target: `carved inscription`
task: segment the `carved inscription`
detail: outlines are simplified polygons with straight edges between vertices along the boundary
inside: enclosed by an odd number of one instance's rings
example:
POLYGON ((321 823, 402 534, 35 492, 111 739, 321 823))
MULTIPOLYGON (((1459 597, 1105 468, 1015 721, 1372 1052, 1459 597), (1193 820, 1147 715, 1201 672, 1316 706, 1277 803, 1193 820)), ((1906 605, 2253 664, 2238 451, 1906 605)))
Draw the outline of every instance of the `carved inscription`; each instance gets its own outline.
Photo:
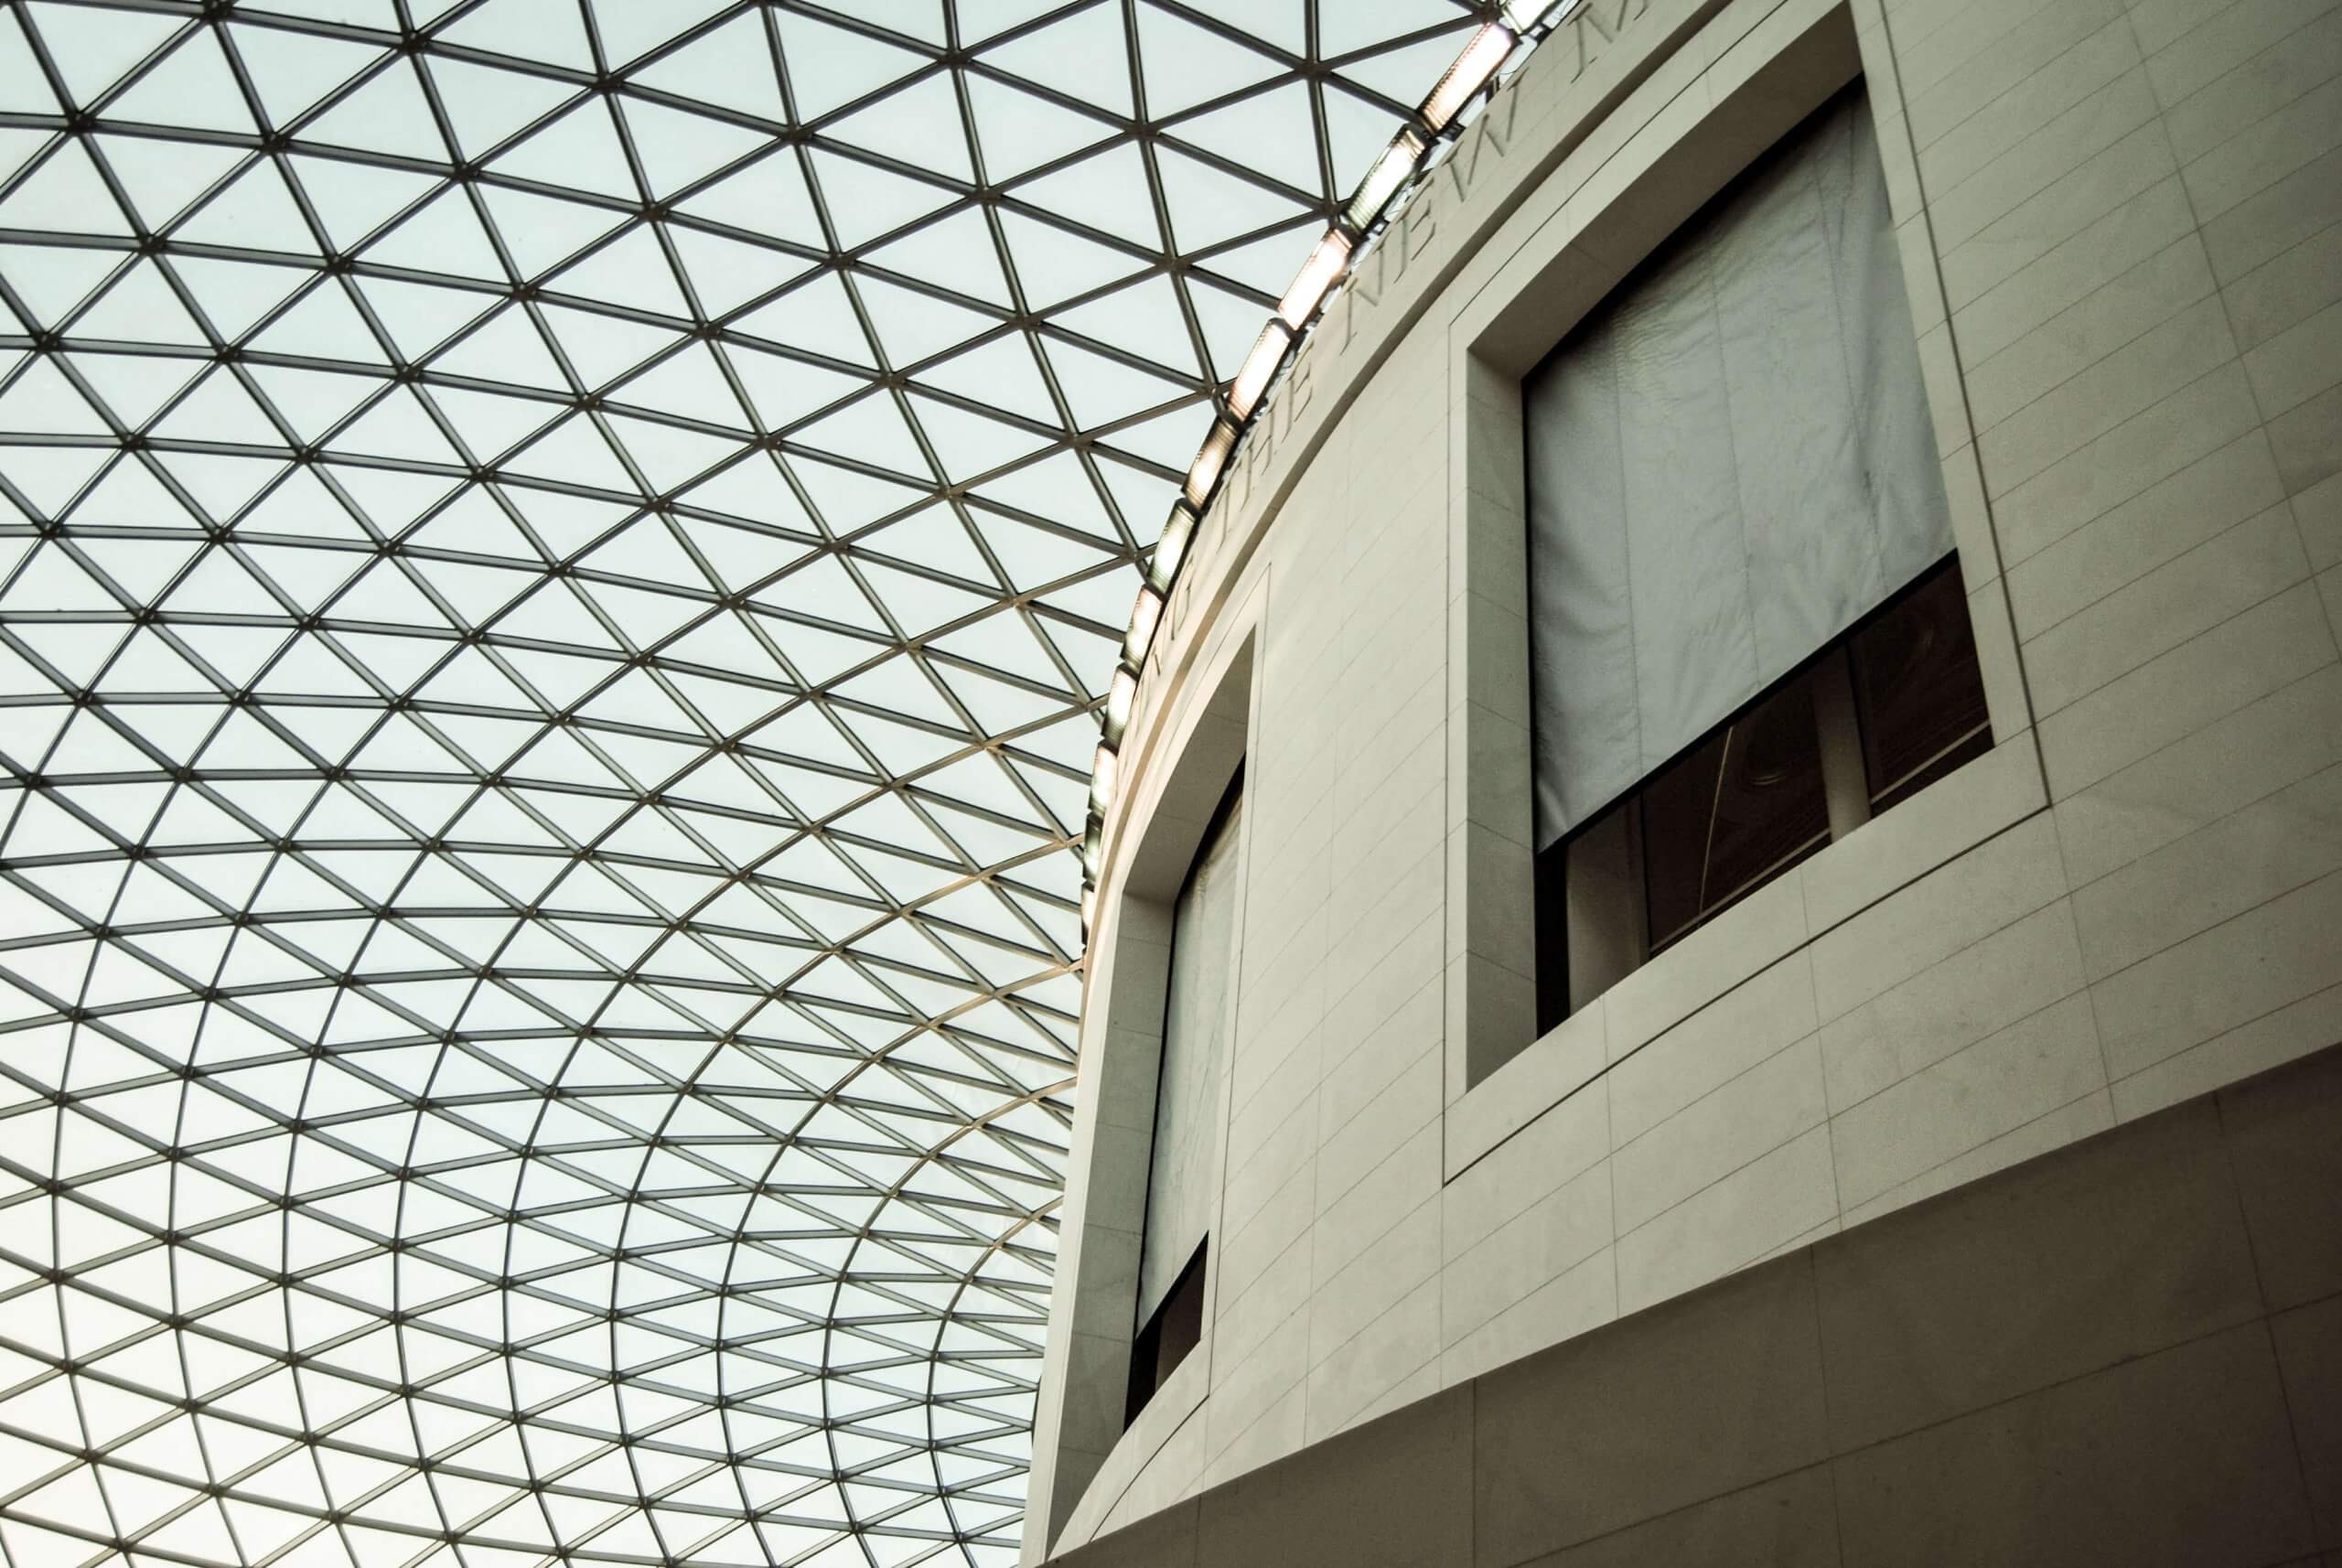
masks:
MULTIPOLYGON (((1418 190, 1380 242, 1361 259, 1344 284, 1330 314, 1312 335, 1278 392, 1251 431, 1218 497, 1188 545, 1187 564, 1168 598, 1149 655, 1130 730, 1143 734, 1152 724, 1154 701, 1162 689, 1161 666, 1180 647, 1203 598, 1217 588, 1232 523, 1245 521, 1260 480, 1271 470, 1310 403, 1316 360, 1347 356, 1363 325, 1370 326, 1391 288, 1418 258, 1437 248, 1440 216, 1467 200, 1481 185, 1483 169, 1503 166, 1513 145, 1520 94, 1509 91, 1497 93, 1432 179, 1418 190)), ((1562 24, 1569 36, 1550 38, 1545 48, 1566 50, 1573 83, 1649 10, 1649 0, 1585 0, 1562 24)))
POLYGON ((1583 75, 1588 64, 1617 38, 1628 22, 1647 14, 1649 0, 1586 0, 1564 22, 1573 38, 1574 66, 1571 80, 1574 81, 1583 75))
MULTIPOLYGON (((1348 351, 1361 322, 1380 307, 1389 286, 1435 244, 1442 212, 1466 200, 1509 156, 1519 108, 1519 93, 1500 92, 1472 124, 1443 166, 1415 195, 1380 243, 1359 262, 1334 308, 1340 313, 1339 328, 1330 316, 1321 325, 1251 431, 1219 497, 1188 546, 1187 563, 1167 603, 1154 644, 1155 656, 1177 645, 1179 632, 1192 614, 1198 585, 1215 581, 1229 521, 1250 508, 1257 482, 1270 468, 1311 403, 1317 358, 1348 351)), ((1635 5, 1639 0, 1602 0, 1605 4, 1635 5)))
MULTIPOLYGON (((1249 510, 1258 481, 1268 472, 1310 404, 1317 358, 1348 353, 1361 325, 1378 312, 1390 286, 1437 243, 1442 212, 1464 203, 1482 186, 1485 174, 1506 164, 1513 143, 1520 95, 1507 91, 1497 95, 1464 134, 1454 152, 1413 199, 1380 243, 1358 263, 1333 309, 1341 313, 1338 327, 1330 315, 1311 337, 1290 372, 1247 436, 1222 489, 1188 544, 1187 561, 1164 608, 1141 689, 1141 712, 1158 685, 1159 665, 1166 653, 1179 646, 1200 594, 1216 585, 1230 523, 1249 510)), ((1649 0, 1591 0, 1580 16, 1597 5, 1606 9, 1596 31, 1606 41, 1625 21, 1646 11, 1649 0)), ((1132 728, 1144 727, 1134 714, 1132 728)))

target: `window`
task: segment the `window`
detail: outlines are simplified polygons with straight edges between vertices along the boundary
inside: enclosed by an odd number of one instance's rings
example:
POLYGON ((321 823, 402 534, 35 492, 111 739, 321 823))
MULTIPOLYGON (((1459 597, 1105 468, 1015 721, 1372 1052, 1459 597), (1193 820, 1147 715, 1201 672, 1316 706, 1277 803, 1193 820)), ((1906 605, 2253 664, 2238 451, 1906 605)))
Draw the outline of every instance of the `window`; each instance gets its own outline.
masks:
POLYGON ((1208 1236, 1197 1248, 1164 1300, 1142 1326, 1133 1342, 1125 1425, 1133 1422, 1200 1340, 1205 1302, 1204 1284, 1209 1245, 1208 1236))
POLYGON ((1990 746, 1989 728, 1872 117, 1858 82, 1810 115, 1661 244, 1522 380, 1528 512, 1539 1033, 1817 851, 1990 746))
POLYGON ((1230 1021, 1234 928, 1238 896, 1241 767, 1205 832, 1175 904, 1144 1220, 1140 1251, 1139 1287, 1126 1422, 1134 1418, 1200 1339, 1204 1313, 1209 1234, 1219 1154, 1220 1096, 1230 1021))
POLYGON ((1944 569, 1922 583, 1894 615, 1882 616, 1856 633, 1848 645, 1853 689, 1874 813, 1919 790, 1990 746, 1989 722, 1971 622, 1956 570, 1944 569))
POLYGON ((1539 854, 1537 865, 1539 1031, 1549 1029, 1635 968, 1862 822, 1990 749, 1993 739, 1957 561, 1947 558, 1896 598, 1693 744, 1599 815, 1539 854))
POLYGON ((1649 950, 1661 950, 1745 895, 1830 842, 1830 822, 1812 672, 1782 684, 1656 775, 1638 793, 1642 823, 1649 950))

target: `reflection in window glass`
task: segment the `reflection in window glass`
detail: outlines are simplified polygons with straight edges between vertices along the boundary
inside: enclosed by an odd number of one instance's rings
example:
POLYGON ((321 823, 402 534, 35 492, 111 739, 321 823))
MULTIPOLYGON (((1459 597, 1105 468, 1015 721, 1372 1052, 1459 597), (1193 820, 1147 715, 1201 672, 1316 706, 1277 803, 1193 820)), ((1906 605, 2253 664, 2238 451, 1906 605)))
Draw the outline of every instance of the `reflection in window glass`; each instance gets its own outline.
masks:
POLYGON ((1831 843, 1991 749, 1993 738, 1958 563, 1949 558, 1603 812, 1540 853, 1535 862, 1538 1030, 1549 1030, 1647 960, 1831 843))
POLYGON ((1852 638, 1849 651, 1866 771, 1875 811, 1907 797, 1991 747, 1990 725, 1971 620, 1957 567, 1939 571, 1852 638))
POLYGON ((1651 951, 1660 950, 1829 841, 1829 821, 1810 678, 1799 677, 1758 703, 1655 777, 1641 792, 1651 951))

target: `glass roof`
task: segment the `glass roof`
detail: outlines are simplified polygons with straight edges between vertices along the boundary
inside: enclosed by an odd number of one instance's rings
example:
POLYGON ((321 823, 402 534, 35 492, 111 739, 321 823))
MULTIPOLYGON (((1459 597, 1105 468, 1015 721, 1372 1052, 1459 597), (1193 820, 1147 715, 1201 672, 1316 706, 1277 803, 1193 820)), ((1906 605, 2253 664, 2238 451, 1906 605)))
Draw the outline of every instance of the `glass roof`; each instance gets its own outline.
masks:
POLYGON ((123 1563, 513 1568, 547 1560, 878 1565, 1015 1560, 1067 1136, 1080 956, 1079 839, 1101 702, 1148 548, 1229 377, 1339 203, 1488 6, 1454 0, 290 0, 110 6, 26 0, 0 23, 0 1541, 11 1568, 123 1563))

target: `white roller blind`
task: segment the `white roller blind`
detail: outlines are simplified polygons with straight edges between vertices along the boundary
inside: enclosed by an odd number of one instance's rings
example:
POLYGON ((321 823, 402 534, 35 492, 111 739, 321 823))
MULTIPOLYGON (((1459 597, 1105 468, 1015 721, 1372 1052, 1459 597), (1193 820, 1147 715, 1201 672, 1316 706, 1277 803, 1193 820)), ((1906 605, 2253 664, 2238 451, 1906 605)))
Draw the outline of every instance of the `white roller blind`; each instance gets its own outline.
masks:
POLYGON ((1950 550, 1949 520, 1870 113, 1859 91, 1850 91, 1793 132, 1724 196, 1681 231, 1524 381, 1538 844, 1541 848, 1596 812, 1950 550))
POLYGON ((1163 1045, 1142 1249, 1136 1322, 1143 1326, 1162 1302, 1209 1229, 1215 1170, 1219 1154, 1219 1103, 1233 961, 1232 934, 1237 900, 1237 850, 1241 801, 1231 801, 1202 843, 1176 907, 1163 1045))

